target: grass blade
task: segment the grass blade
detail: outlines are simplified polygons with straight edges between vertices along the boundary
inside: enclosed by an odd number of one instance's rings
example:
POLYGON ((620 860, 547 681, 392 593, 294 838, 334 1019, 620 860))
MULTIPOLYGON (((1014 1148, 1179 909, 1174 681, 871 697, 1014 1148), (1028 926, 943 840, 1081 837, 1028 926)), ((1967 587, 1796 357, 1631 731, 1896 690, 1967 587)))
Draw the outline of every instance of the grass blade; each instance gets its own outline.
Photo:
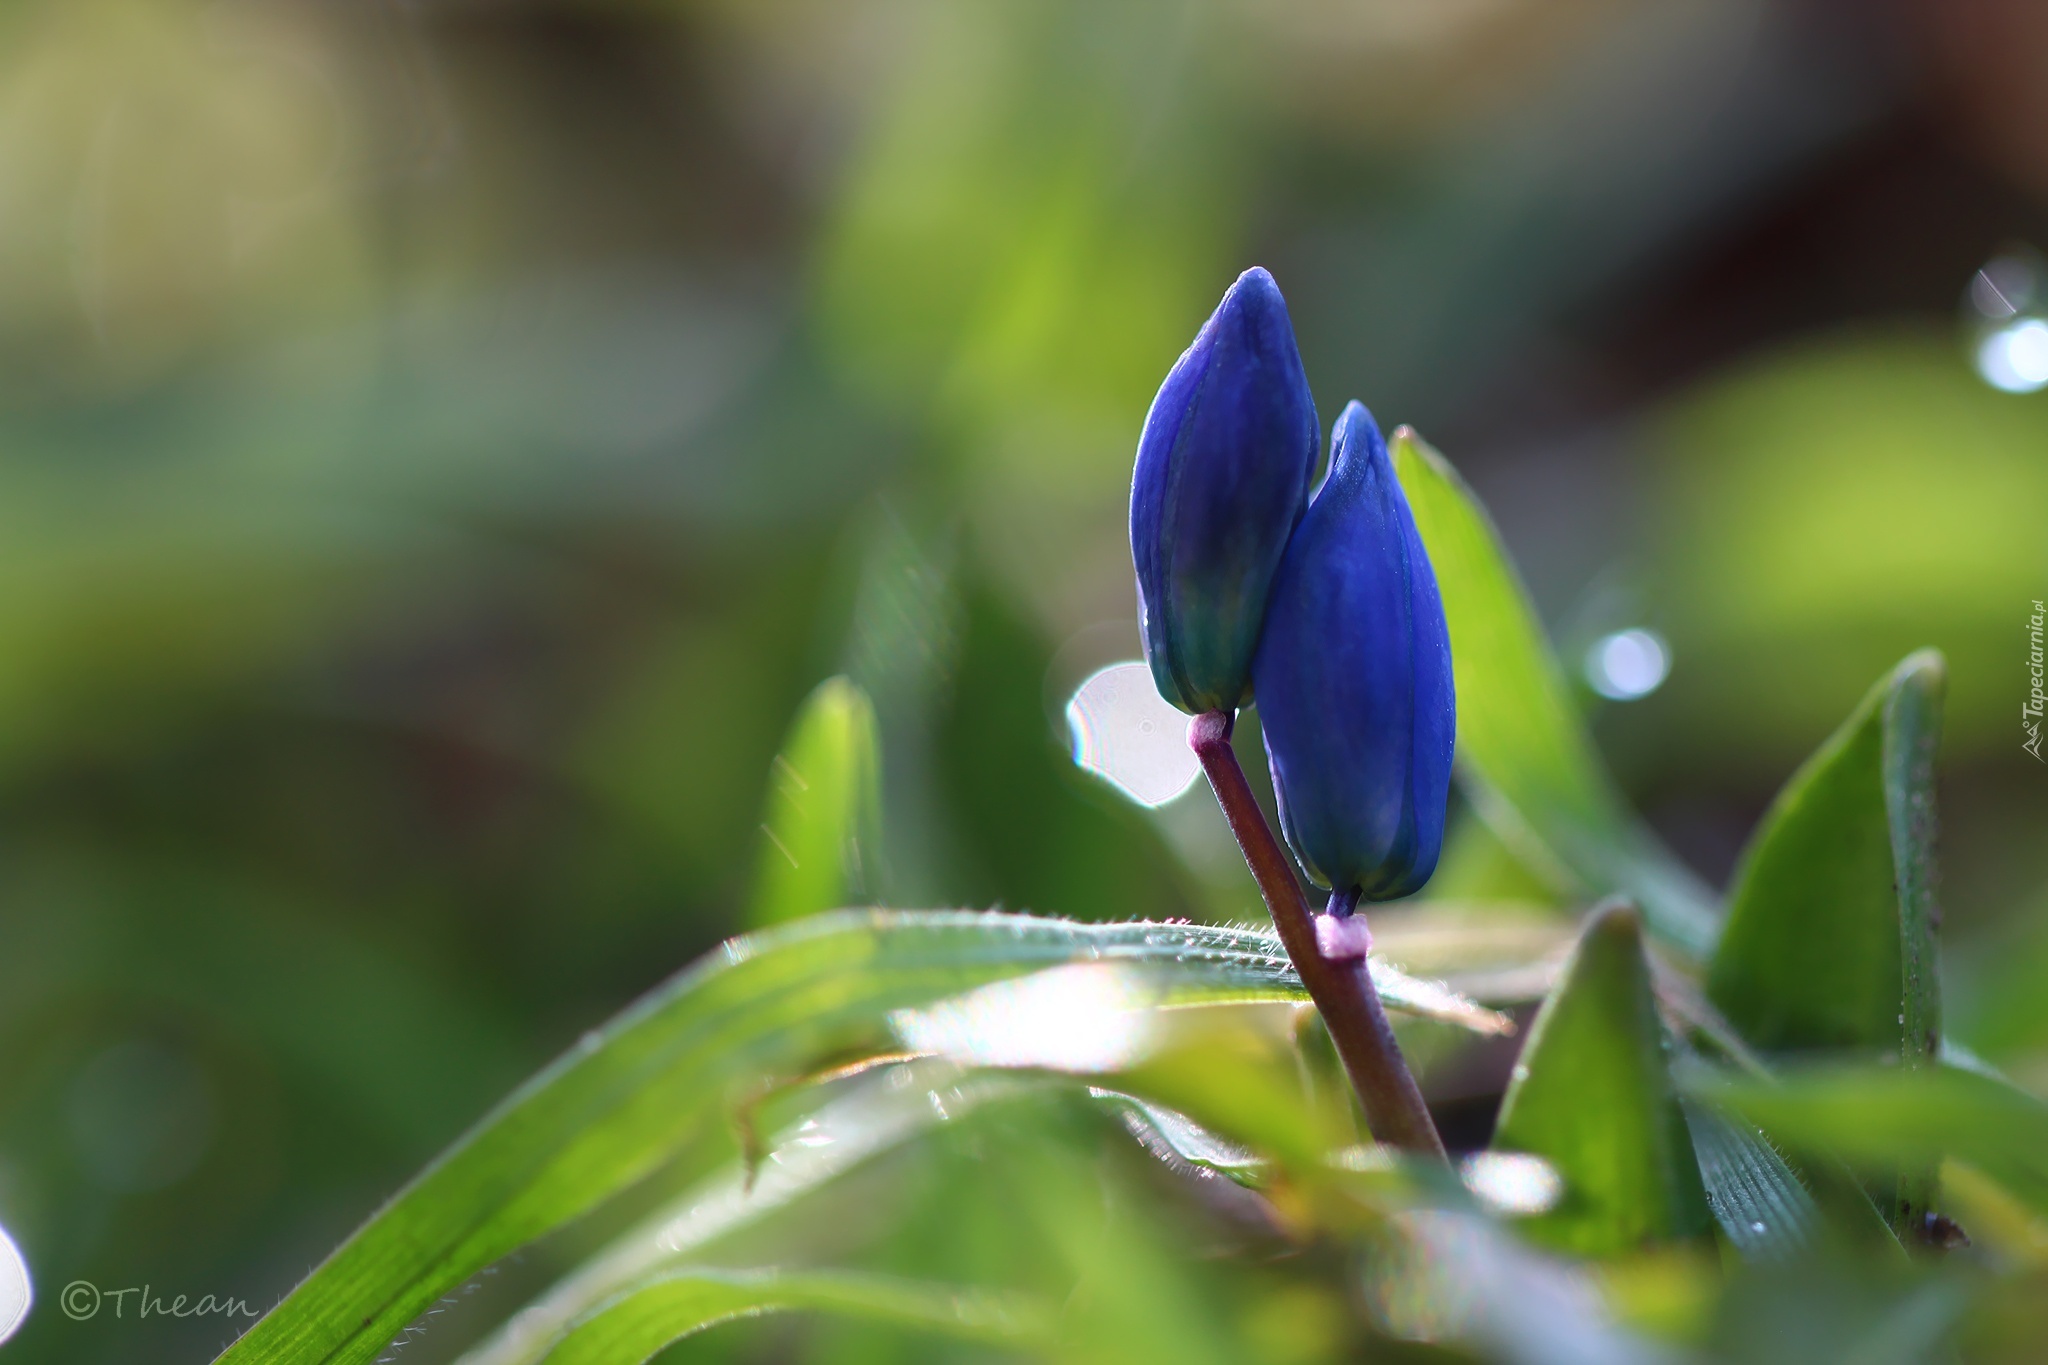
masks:
POLYGON ((544 1359, 551 1365, 639 1365, 671 1344, 721 1323, 791 1311, 825 1312, 914 1327, 969 1340, 1007 1345, 1043 1343, 1050 1338, 1052 1314, 1046 1306, 1018 1295, 932 1285, 875 1275, 832 1272, 731 1271, 694 1268, 673 1270, 652 1277, 601 1304, 576 1321, 544 1359))
POLYGON ((870 899, 878 889, 875 874, 881 847, 880 746, 875 712, 866 692, 845 677, 833 677, 820 684, 804 701, 772 766, 770 790, 761 828, 763 839, 747 923, 760 928, 870 899))
POLYGON ((463 1356, 460 1365, 534 1365, 577 1318, 630 1286, 702 1254, 703 1249, 757 1223, 878 1156, 913 1141, 939 1123, 957 1121, 987 1103, 1011 1099, 1043 1086, 1043 1078, 983 1073, 969 1076, 952 1063, 926 1058, 871 1072, 778 1135, 751 1170, 738 1161, 686 1192, 586 1261, 463 1356))
MULTIPOLYGON (((1186 925, 1100 925, 977 912, 849 911, 814 917, 730 944, 654 991, 516 1092, 431 1165, 221 1358, 226 1365, 354 1365, 368 1360, 440 1295, 489 1264, 578 1216, 655 1170, 724 1113, 736 1095, 765 1078, 806 1076, 831 1059, 886 1050, 888 1015, 1029 972, 1077 962, 1121 964, 1150 971, 1158 1005, 1300 1000, 1300 984, 1271 932, 1186 925)), ((1382 988, 1389 1005, 1471 1020, 1498 1016, 1388 968, 1382 988)))
MULTIPOLYGON (((1710 999, 1750 1043, 1771 1051, 1841 1050, 1896 1059, 1908 1068, 1936 1066, 1940 1050, 1940 998, 1933 925, 1933 754, 1939 728, 1944 669, 1939 654, 1924 652, 1910 656, 1870 691, 1845 723, 1794 775, 1767 814, 1742 861, 1725 929, 1706 978, 1710 999)), ((1901 1233, 1917 1225, 1934 1202, 1936 1169, 1923 1163, 1898 1173, 1886 1214, 1901 1233)))
POLYGON ((1783 1085, 1729 1077, 1687 1077, 1688 1090, 1747 1117, 1791 1149, 1835 1152, 1852 1165, 1871 1170, 1935 1164, 1945 1155, 1967 1162, 2001 1184, 2036 1213, 2048 1213, 2048 1106, 2021 1090, 1982 1075, 1949 1067, 1918 1069, 1829 1065, 1786 1070, 1783 1085))
POLYGON ((1754 1126, 1727 1115, 1709 1103, 1685 1097, 1682 1105, 1710 1211, 1730 1242, 1745 1259, 1772 1261, 1789 1260, 1812 1246, 1819 1232, 1820 1208, 1782 1156, 1754 1126))

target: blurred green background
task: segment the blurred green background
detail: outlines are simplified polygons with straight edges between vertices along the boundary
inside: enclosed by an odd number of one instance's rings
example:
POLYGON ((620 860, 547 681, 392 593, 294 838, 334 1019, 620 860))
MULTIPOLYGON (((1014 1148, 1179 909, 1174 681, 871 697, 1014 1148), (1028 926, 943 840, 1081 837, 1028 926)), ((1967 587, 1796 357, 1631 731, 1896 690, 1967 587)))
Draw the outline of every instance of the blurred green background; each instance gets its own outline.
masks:
MULTIPOLYGON (((1717 885, 1775 787, 1898 656, 1934 643, 1953 665, 1942 796, 1955 1017, 2023 1075, 2048 1076, 2048 1035, 1999 1007, 2048 983, 2048 772, 2021 751, 2028 613, 2048 591, 2048 399, 1986 382, 1982 268, 2023 308, 2030 249, 2048 245, 2048 11, 2020 0, 1308 0, 1088 3, 1053 0, 387 0, 377 3, 18 0, 0 12, 0 1210, 48 1295, 72 1278, 238 1293, 262 1308, 494 1098, 624 1002, 741 926, 772 757, 798 700, 839 671, 873 694, 885 737, 887 903, 1016 907, 1083 917, 1251 917, 1258 901, 1204 792, 1147 813, 1070 765, 1062 706, 1093 668, 1138 654, 1124 516, 1134 440, 1154 387, 1238 269, 1265 263, 1287 292, 1324 419, 1354 395, 1444 449, 1491 505, 1570 664, 1611 631, 1645 626, 1669 644, 1669 683, 1598 718, 1607 752, 1654 825, 1717 885)), ((34 1360, 204 1359, 228 1333, 219 1321, 151 1326, 147 1337, 63 1321, 48 1299, 10 1350, 34 1360)))

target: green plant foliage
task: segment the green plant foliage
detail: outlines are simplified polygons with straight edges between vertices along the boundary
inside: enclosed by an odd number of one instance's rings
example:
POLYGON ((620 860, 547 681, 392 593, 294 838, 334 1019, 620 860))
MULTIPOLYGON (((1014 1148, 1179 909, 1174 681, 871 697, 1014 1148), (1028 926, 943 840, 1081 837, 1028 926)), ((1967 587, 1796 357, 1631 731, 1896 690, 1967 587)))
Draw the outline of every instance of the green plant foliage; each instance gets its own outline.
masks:
POLYGON ((1050 1336, 1050 1308, 1016 1295, 1002 1296, 980 1290, 900 1281, 880 1276, 839 1272, 739 1272, 694 1268, 662 1272, 599 1305, 577 1321, 546 1357, 550 1365, 637 1365, 676 1341, 726 1322, 774 1313, 801 1312, 830 1313, 895 1323, 971 1340, 1006 1345, 1040 1344, 1050 1336))
MULTIPOLYGON (((1911 990, 1906 989, 1904 940, 1926 941, 1931 784, 1925 753, 1934 744, 1942 671, 1938 656, 1923 654, 1908 659, 1870 691, 1852 715, 1788 783, 1760 824, 1735 879, 1728 919, 1707 976, 1708 995, 1750 1043, 1775 1052, 1844 1047, 1899 1055, 1908 1044, 1903 1016, 1938 1016, 1938 985, 1924 969, 1914 970, 1911 990)), ((1914 1030, 1911 1053, 1924 1059, 1933 1050, 1923 1031, 1914 1030)), ((1929 948, 1918 945, 1910 960, 1918 968, 1929 948)))
POLYGON ((966 1074, 955 1063, 926 1058, 862 1073, 779 1129, 753 1160, 743 1156, 704 1178, 587 1257, 582 1264, 463 1357, 463 1365, 535 1365, 572 1325, 607 1301, 662 1272, 699 1265, 714 1244, 754 1230, 796 1204, 856 1172, 877 1157, 914 1143, 935 1128, 1040 1091, 1045 1078, 1001 1073, 966 1074))
POLYGON ((1665 1043, 1635 910, 1625 905, 1608 905, 1592 915, 1556 990, 1539 1011, 1503 1103, 1493 1142, 1494 1149, 1532 1153, 1554 1165, 1564 1185, 1556 1208, 1524 1223, 1531 1237, 1581 1254, 1609 1256, 1652 1242, 1696 1237, 1708 1227, 1708 1211, 1692 1144, 1667 1068, 1665 1043))
MULTIPOLYGON (((1157 1005, 1294 1000, 1301 990, 1275 938, 1255 931, 1152 924, 1092 925, 993 914, 868 911, 816 916, 755 939, 738 940, 645 998, 509 1098, 423 1173, 222 1358, 229 1362, 366 1361, 437 1297, 483 1267, 588 1210, 655 1170, 723 1116, 763 1077, 801 1078, 836 1057, 887 1051, 889 1014, 1036 969, 1079 961, 1171 970, 1151 977, 1147 998, 1157 1005)), ((1410 988, 1397 972, 1375 975, 1389 1004, 1399 1009, 1410 988)), ((1447 994, 1414 982, 1414 996, 1436 1012, 1447 994)))
MULTIPOLYGON (((1711 999, 1751 1044, 1776 1052, 1841 1049, 1893 1058, 1909 1067, 1933 1066, 1940 1047, 1940 984, 1933 966, 1933 753, 1939 728, 1944 669, 1939 655, 1926 651, 1909 657, 1873 688, 1844 725, 1803 765, 1773 804, 1743 859, 1725 929, 1706 978, 1711 999)), ((1888 1216, 1902 1232, 1924 1218, 1934 1199, 1935 1168, 1924 1162, 1897 1175, 1897 1188, 1886 1200, 1888 1216)))
POLYGON ((842 676, 822 682, 804 702, 773 765, 758 872, 748 917, 754 927, 773 925, 842 906, 866 903, 879 890, 876 872, 881 849, 880 745, 874 708, 861 688, 842 676))
POLYGON ((1753 1126, 1700 1101, 1682 1097, 1682 1107, 1709 1208, 1731 1244, 1747 1259, 1783 1260, 1810 1249, 1818 1237, 1821 1209, 1785 1160, 1753 1126))
POLYGON ((1474 807, 1518 861, 1568 894, 1623 892, 1638 902, 1652 931, 1690 953, 1703 953, 1712 945, 1715 922, 1712 894, 1634 822, 1596 752, 1524 588, 1485 510, 1447 460, 1406 427, 1395 431, 1390 451, 1437 575, 1450 631, 1458 702, 1457 760, 1474 807))
POLYGON ((1859 1168, 1874 1170, 1933 1163, 1946 1154, 1970 1163, 1992 1177, 2039 1215, 2048 1213, 2048 1106, 2033 1096, 1999 1080, 1948 1067, 1910 1069, 1817 1064, 1786 1071, 1781 1084, 1728 1077, 1687 1077, 1687 1088, 1744 1115, 1788 1146, 1805 1151, 1832 1151, 1859 1168))

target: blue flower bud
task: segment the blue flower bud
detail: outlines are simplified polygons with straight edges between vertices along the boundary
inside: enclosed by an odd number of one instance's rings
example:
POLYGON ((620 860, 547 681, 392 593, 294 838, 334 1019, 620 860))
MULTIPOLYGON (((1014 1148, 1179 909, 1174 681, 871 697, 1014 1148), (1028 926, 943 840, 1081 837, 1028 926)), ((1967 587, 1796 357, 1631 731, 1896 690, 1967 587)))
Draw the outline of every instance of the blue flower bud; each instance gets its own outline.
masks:
POLYGON ((1240 276, 1165 380, 1148 413, 1139 444, 1132 489, 1130 530, 1146 656, 1161 696, 1191 714, 1238 708, 1251 696, 1251 663, 1269 590, 1291 532, 1303 514, 1318 452, 1317 420, 1283 297, 1267 271, 1254 267, 1240 276))
POLYGON ((1286 838, 1314 881, 1340 891, 1357 887, 1368 900, 1386 900, 1416 892, 1433 872, 1441 849, 1455 733, 1455 707, 1449 637, 1435 575, 1378 429, 1365 407, 1353 401, 1333 431, 1330 469, 1292 538, 1272 590, 1253 671, 1260 717, 1286 838))

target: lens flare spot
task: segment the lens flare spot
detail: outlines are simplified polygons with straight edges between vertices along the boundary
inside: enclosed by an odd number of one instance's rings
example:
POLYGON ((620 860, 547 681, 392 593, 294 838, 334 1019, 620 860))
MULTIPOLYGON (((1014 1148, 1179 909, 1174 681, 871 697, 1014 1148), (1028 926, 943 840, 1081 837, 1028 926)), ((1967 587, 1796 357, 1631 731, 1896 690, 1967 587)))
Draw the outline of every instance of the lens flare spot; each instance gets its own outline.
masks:
POLYGON ((33 1302, 33 1289, 25 1257, 4 1227, 0 1227, 0 1344, 13 1336, 27 1316, 33 1302))
POLYGON ((1148 1052, 1154 1036, 1150 1010, 1156 994, 1135 974, 1110 964, 1086 963, 1058 967, 1012 981, 993 984, 923 1010, 896 1011, 889 1022, 901 1044, 912 1051, 933 1053, 967 1064, 996 1067, 1038 1067, 1078 1073, 1097 1073, 1124 1069, 1148 1052))
POLYGON ((1562 1182, 1556 1170, 1542 1158, 1526 1153, 1482 1152, 1466 1157, 1460 1166, 1460 1179, 1482 1206, 1500 1217, 1527 1217, 1542 1214, 1555 1207, 1562 1193, 1562 1182))
POLYGON ((1199 763, 1186 741, 1187 718, 1158 694, 1148 667, 1140 661, 1107 666, 1085 679, 1066 707, 1075 764, 1111 783, 1138 804, 1149 808, 1165 804, 1185 792, 1199 773, 1199 763))
POLYGON ((1993 387, 2007 393, 2031 393, 2048 386, 2048 322, 2040 318, 2029 317, 2019 319, 1988 334, 1979 345, 1976 358, 1979 375, 1993 387))
POLYGON ((1671 659, 1667 643, 1654 632, 1639 627, 1608 634, 1595 642, 1588 652, 1585 661, 1585 675, 1591 687, 1603 697, 1621 701, 1635 700, 1653 693, 1668 677, 1671 659))

